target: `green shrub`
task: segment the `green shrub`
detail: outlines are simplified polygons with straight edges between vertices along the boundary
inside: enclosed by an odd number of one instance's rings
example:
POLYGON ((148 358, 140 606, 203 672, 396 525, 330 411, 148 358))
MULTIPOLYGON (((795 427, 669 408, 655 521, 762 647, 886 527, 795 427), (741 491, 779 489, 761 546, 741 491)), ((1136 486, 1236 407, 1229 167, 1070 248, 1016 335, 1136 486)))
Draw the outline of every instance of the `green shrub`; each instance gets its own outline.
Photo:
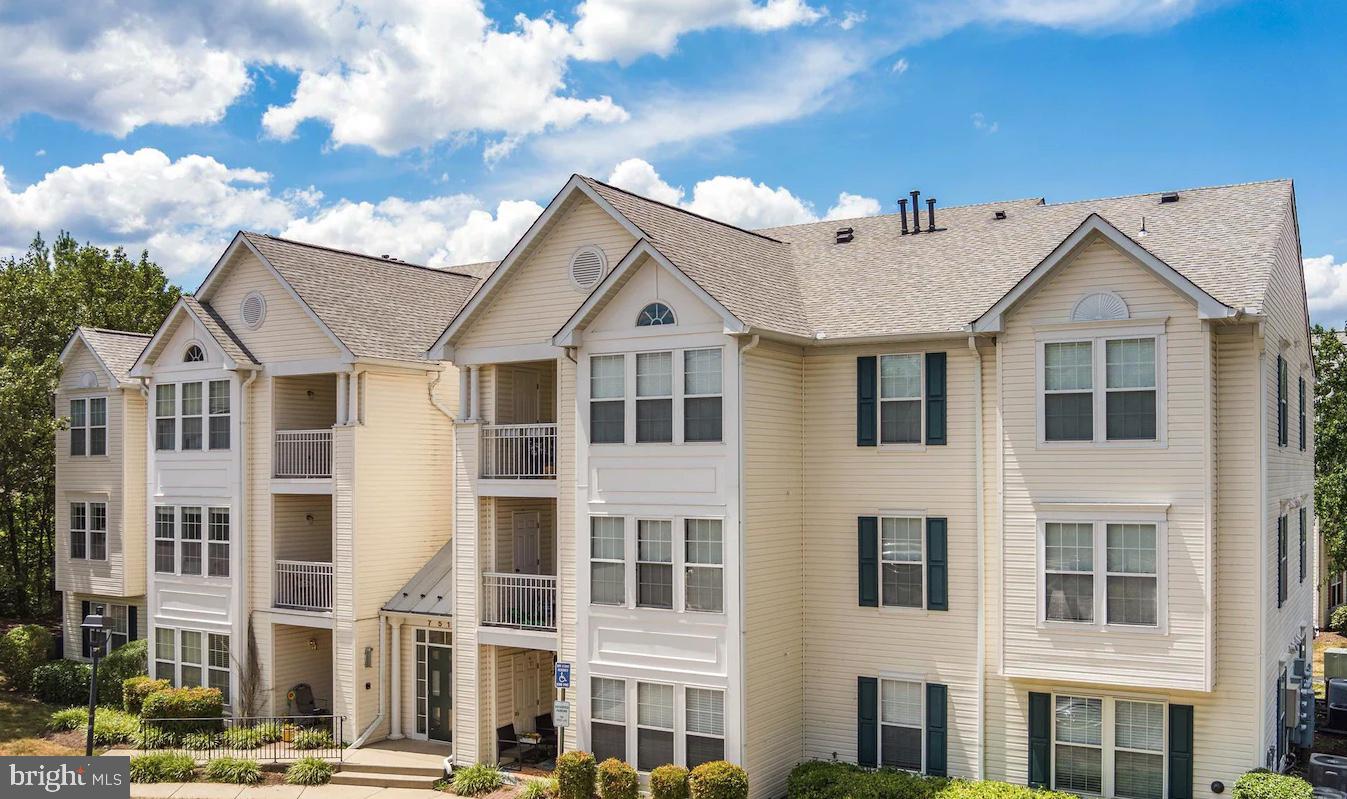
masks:
POLYGON ((53 646, 51 632, 39 625, 26 624, 11 628, 0 640, 0 674, 6 677, 11 687, 21 691, 29 691, 34 670, 40 665, 46 662, 53 646))
POLYGON ((592 799, 596 775, 596 766, 594 757, 591 753, 580 751, 571 751, 558 756, 554 775, 558 781, 558 794, 561 799, 592 799))
POLYGON ((129 678, 147 674, 147 640, 137 639, 117 648, 101 659, 99 663, 96 677, 99 703, 115 706, 123 706, 123 683, 129 678))
POLYGON ((156 753, 130 757, 130 778, 133 783, 179 782, 190 782, 194 777, 195 764, 190 756, 171 753, 156 753))
POLYGON ((295 762, 286 770, 284 779, 287 784, 298 785, 320 785, 325 784, 330 780, 334 770, 333 766, 323 759, 312 757, 305 757, 295 762))
POLYGON ((656 768, 650 772, 650 791, 652 799, 689 799, 688 778, 688 770, 680 766, 674 765, 664 765, 656 768))
POLYGON ((223 757, 209 761, 205 766, 204 775, 207 780, 213 782, 246 785, 254 785, 260 783, 263 777, 260 765, 257 761, 248 759, 228 757, 223 757))
POLYGON ((101 746, 115 746, 134 743, 141 733, 141 720, 135 716, 113 708, 99 707, 96 711, 94 727, 94 743, 101 746))
POLYGON ((233 727, 224 731, 220 737, 223 746, 227 748, 246 750, 259 748, 263 743, 261 734, 257 729, 248 727, 233 727))
POLYGON ((690 799, 748 799, 748 781, 746 772, 739 766, 723 761, 713 761, 702 764, 691 770, 688 780, 690 799))
POLYGON ((1347 604, 1336 607, 1331 613, 1329 626, 1334 631, 1340 634, 1347 635, 1347 604))
POLYGON ((499 788, 503 783, 503 777, 498 767, 490 764, 479 763, 464 768, 455 770, 452 776, 452 786, 454 793, 463 796, 473 796, 489 793, 499 788))
POLYGON ((1233 791, 1233 799, 1310 799, 1312 792, 1312 785, 1299 777, 1260 770, 1245 773, 1236 780, 1233 791))
POLYGON ((555 778, 544 780, 530 780, 524 783, 522 789, 518 795, 517 799, 554 799, 558 794, 557 782, 555 778))
POLYGON ((282 725, 277 722, 266 722, 254 726, 253 729, 258 735, 261 743, 265 744, 280 741, 282 737, 282 725))
POLYGON ((223 704, 220 691, 212 688, 190 687, 160 690, 150 694, 144 699, 141 714, 141 718, 162 720, 185 719, 196 720, 180 722, 164 721, 160 725, 181 734, 221 729, 223 721, 199 721, 203 719, 212 720, 222 718, 223 704))
POLYGON ((217 747, 219 743, 219 735, 212 732, 193 732, 183 736, 181 742, 181 747, 188 750, 197 751, 209 750, 217 747))
POLYGON ((145 699, 157 692, 170 689, 172 684, 166 679, 153 679, 146 675, 137 675, 124 680, 122 691, 122 706, 125 711, 139 715, 142 711, 145 699))
POLYGON ((867 770, 848 763, 814 761, 801 764, 792 771, 787 784, 787 799, 1077 799, 1070 794, 1029 788, 1025 786, 993 781, 974 781, 925 776, 891 769, 867 770))
POLYGON ((334 747, 335 743, 329 731, 325 729, 304 729, 295 734, 293 741, 293 748, 300 750, 308 750, 334 747))
POLYGON ((71 707, 51 713, 47 728, 52 731, 67 731, 77 729, 87 724, 87 708, 77 707, 71 707))
POLYGON ((135 739, 136 747, 143 750, 175 748, 178 744, 179 736, 174 732, 154 724, 143 724, 135 739))
POLYGON ((638 775, 632 766, 616 758, 608 758, 597 766, 597 786, 600 799, 638 799, 640 786, 638 775))
POLYGON ((68 705, 88 702, 90 671, 89 664, 71 660, 58 660, 44 663, 36 667, 31 674, 30 689, 41 701, 49 704, 68 705))

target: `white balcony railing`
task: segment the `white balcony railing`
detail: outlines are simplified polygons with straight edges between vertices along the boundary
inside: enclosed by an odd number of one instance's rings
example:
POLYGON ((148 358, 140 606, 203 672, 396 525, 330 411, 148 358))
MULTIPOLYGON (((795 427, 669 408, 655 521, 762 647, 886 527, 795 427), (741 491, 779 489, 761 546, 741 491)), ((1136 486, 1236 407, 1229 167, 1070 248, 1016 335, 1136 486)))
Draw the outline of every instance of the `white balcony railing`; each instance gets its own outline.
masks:
POLYGON ((481 450, 480 476, 484 478, 501 479, 556 479, 557 425, 549 424, 485 425, 481 428, 480 446, 481 450))
POLYGON ((556 630, 555 614, 558 577, 551 575, 496 573, 483 573, 482 624, 532 630, 556 630))
POLYGON ((328 429, 310 430, 276 431, 275 436, 274 463, 274 477, 279 478, 329 478, 332 474, 332 431, 328 429))
POLYGON ((333 583, 333 564, 329 562, 317 562, 277 560, 275 564, 274 605, 279 608, 315 611, 332 611, 333 583))

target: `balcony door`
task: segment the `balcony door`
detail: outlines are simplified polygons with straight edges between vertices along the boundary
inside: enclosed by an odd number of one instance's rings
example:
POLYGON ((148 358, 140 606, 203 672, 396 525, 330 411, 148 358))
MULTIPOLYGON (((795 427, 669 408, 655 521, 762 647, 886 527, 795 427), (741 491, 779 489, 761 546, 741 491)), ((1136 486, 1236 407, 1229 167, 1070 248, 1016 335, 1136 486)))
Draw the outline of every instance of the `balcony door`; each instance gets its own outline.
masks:
POLYGON ((514 422, 520 424, 537 423, 540 418, 539 414, 540 402, 540 376, 536 370, 515 368, 513 372, 513 382, 514 422))
POLYGON ((513 516, 513 526, 514 572, 521 574, 541 574, 540 529, 540 513, 536 511, 514 511, 513 516))

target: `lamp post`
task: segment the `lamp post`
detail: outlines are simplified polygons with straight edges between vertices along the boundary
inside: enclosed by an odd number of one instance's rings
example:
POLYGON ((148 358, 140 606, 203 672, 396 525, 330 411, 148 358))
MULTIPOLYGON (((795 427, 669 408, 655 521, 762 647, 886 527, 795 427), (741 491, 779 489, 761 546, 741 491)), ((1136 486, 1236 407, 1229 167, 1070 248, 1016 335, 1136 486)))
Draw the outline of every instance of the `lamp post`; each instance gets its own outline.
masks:
POLYGON ((93 753, 95 715, 97 695, 96 674, 100 653, 107 637, 107 623, 105 617, 101 614, 89 614, 81 624, 81 629, 89 636, 92 661, 89 686, 88 723, 86 738, 86 756, 92 757, 93 753))

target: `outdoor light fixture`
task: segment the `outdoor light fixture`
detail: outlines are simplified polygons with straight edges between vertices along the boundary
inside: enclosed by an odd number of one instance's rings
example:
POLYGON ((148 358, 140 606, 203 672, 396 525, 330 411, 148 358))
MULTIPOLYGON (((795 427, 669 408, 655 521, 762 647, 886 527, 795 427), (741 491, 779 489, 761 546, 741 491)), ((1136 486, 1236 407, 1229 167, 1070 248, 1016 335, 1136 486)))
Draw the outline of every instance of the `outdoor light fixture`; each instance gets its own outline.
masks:
POLYGON ((95 712, 97 696, 96 675, 100 655, 103 647, 108 638, 108 626, 106 617, 100 613, 86 616, 80 626, 89 639, 92 659, 89 682, 88 721, 86 739, 86 756, 93 757, 95 712))

